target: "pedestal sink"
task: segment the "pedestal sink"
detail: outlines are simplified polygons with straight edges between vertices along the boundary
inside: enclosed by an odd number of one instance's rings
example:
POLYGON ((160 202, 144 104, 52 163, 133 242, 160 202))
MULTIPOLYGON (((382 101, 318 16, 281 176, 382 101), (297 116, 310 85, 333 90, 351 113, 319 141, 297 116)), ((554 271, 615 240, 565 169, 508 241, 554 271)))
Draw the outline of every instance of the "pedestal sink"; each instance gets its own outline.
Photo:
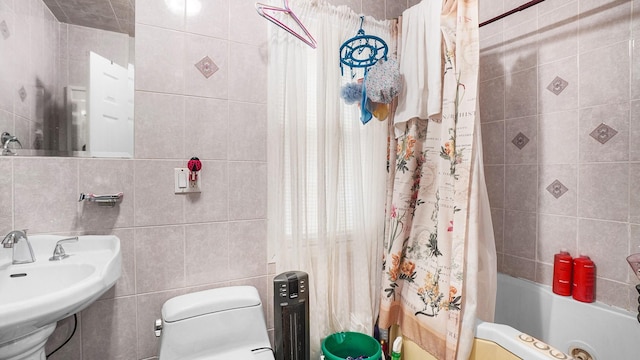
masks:
POLYGON ((49 335, 54 331, 57 321, 84 309, 115 284, 121 273, 121 261, 120 240, 115 236, 101 236, 95 235, 79 236, 79 242, 63 244, 64 248, 69 257, 58 261, 50 261, 57 241, 67 237, 50 235, 33 235, 28 237, 34 251, 36 259, 34 263, 15 265, 11 263, 11 249, 0 248, 0 360, 38 360, 45 359, 44 346, 49 335))

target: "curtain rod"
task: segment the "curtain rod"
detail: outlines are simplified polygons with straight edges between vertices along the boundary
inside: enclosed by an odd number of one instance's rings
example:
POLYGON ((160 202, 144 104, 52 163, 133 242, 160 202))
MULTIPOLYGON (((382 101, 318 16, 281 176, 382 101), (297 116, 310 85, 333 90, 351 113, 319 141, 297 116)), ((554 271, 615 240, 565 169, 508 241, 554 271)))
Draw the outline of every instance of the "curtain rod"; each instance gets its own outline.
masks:
POLYGON ((484 26, 508 16, 513 14, 514 13, 524 10, 528 8, 544 1, 546 0, 533 0, 518 7, 502 14, 491 19, 483 22, 479 24, 479 28, 480 27, 484 26))

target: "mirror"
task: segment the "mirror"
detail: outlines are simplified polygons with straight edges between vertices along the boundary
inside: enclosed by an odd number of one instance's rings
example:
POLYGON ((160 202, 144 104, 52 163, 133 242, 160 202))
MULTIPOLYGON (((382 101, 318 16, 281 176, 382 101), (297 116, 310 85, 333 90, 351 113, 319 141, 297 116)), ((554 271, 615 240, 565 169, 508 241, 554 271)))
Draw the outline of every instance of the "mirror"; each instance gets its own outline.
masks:
POLYGON ((12 1, 0 0, 0 94, 0 127, 2 155, 72 156, 91 157, 133 157, 134 85, 134 16, 135 0, 78 0, 66 1, 52 0, 12 1))

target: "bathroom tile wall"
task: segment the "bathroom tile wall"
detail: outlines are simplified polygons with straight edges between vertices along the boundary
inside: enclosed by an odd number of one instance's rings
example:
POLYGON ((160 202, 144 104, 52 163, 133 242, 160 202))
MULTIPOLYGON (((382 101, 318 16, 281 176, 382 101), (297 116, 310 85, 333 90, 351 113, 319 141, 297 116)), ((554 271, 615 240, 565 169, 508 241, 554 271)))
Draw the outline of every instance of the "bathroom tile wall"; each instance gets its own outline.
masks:
MULTIPOLYGON (((160 317, 162 303, 172 296, 220 286, 250 284, 258 288, 266 310, 272 309, 268 294, 274 269, 266 263, 266 22, 261 20, 253 7, 254 1, 204 1, 198 14, 184 15, 192 10, 184 5, 189 1, 170 2, 179 5, 177 9, 168 8, 164 0, 137 0, 135 159, 0 157, 0 232, 28 228, 30 233, 54 233, 63 235, 112 233, 120 237, 123 255, 123 275, 116 285, 91 306, 79 314, 78 329, 72 340, 49 359, 150 359, 157 355, 158 342, 151 328, 154 320, 160 317), (173 167, 184 167, 191 156, 198 156, 203 162, 201 194, 175 195, 173 192, 173 167), (112 209, 77 202, 80 192, 110 193, 124 191, 123 201, 112 209), (212 62, 204 70, 208 78, 195 65, 207 56, 212 62), (205 70, 218 67, 212 75, 205 70)), ((19 61, 3 55, 15 52, 24 58, 20 64, 38 60, 39 52, 20 48, 18 18, 24 12, 27 35, 45 39, 45 35, 58 36, 78 41, 63 42, 62 46, 80 46, 87 36, 94 37, 82 28, 58 23, 53 31, 40 31, 42 26, 30 12, 51 14, 39 0, 0 1, 0 24, 5 18, 12 42, 0 37, 0 61, 19 61)), ((50 351, 62 343, 71 331, 74 319, 63 319, 46 347, 50 351)), ((74 51, 54 53, 52 64, 68 64, 70 70, 50 77, 73 77, 73 71, 79 69, 70 63, 74 51)), ((10 123, 13 127, 14 102, 0 107, 0 124, 10 123)), ((2 95, 9 89, 13 97, 18 79, 5 86, 5 73, 2 73, 2 95)), ((271 311, 266 311, 270 329, 273 323, 271 311)), ((42 16, 41 22, 56 20, 42 16)), ((10 252, 0 252, 0 256, 10 256, 10 252)))
MULTIPOLYGON (((637 306, 635 284, 640 283, 624 260, 628 254, 640 252, 640 200, 638 182, 640 178, 640 56, 640 0, 588 1, 548 0, 531 8, 481 28, 480 106, 486 174, 497 244, 499 271, 551 285, 554 253, 565 247, 572 255, 587 254, 595 261, 597 268, 596 300, 635 311, 637 306)), ((522 4, 519 0, 489 1, 483 0, 480 5, 481 22, 522 4)))
MULTIPOLYGON (((31 233, 76 234, 116 234, 121 240, 123 263, 122 276, 114 287, 78 316, 78 329, 70 342, 49 358, 53 360, 152 359, 157 355, 158 341, 151 327, 165 300, 180 294, 228 285, 250 284, 257 287, 264 302, 269 329, 273 327, 271 280, 275 271, 274 264, 267 264, 266 225, 266 109, 267 23, 256 14, 253 0, 202 0, 200 12, 191 15, 191 1, 136 0, 136 27, 135 158, 131 159, 0 157, 0 233, 27 227, 31 233), (198 156, 203 162, 201 194, 175 195, 173 191, 173 167, 185 167, 190 156, 198 156), (112 193, 121 191, 125 194, 121 203, 112 209, 76 202, 80 192, 112 193)), ((12 68, 37 60, 40 53, 21 47, 16 40, 21 31, 42 40, 78 30, 55 21, 40 0, 0 0, 0 54, 17 53, 14 57, 0 56, 0 79, 13 79, 10 84, 0 80, 0 99, 10 92, 12 101, 0 104, 0 125, 13 122, 16 96, 12 68), (32 26, 18 17, 32 12, 44 19, 32 26), (5 38, 4 19, 12 36, 5 38), (45 21, 50 21, 54 24, 45 28, 45 21)), ((392 18, 419 1, 333 0, 334 5, 350 5, 355 11, 381 18, 392 18)), ((59 323, 46 348, 49 352, 63 342, 73 329, 73 318, 67 318, 59 323)), ((66 58, 51 50, 64 70, 66 58)), ((62 78, 72 74, 62 71, 48 76, 62 78)), ((54 72, 57 66, 51 65, 48 71, 54 72)), ((11 255, 0 251, 0 257, 11 255)))

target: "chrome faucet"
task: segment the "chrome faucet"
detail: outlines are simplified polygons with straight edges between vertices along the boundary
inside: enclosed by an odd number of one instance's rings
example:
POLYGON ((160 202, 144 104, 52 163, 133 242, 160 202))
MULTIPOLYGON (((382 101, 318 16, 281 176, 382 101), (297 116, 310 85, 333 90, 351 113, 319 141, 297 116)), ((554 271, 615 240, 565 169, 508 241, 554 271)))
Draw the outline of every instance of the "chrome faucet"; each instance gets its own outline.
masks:
POLYGON ((15 155, 16 153, 12 151, 9 147, 10 143, 14 142, 22 148, 22 146, 20 142, 16 136, 13 136, 7 132, 3 132, 0 136, 0 141, 2 144, 2 155, 15 155))
POLYGON ((67 254, 62 246, 63 243, 73 242, 77 242, 79 239, 76 235, 75 237, 71 237, 62 239, 56 242, 56 245, 54 249, 53 256, 49 258, 49 261, 58 261, 66 258, 71 256, 67 254))
POLYGON ((1 243, 4 248, 12 248, 13 254, 13 264, 21 264, 32 263, 36 261, 35 256, 31 245, 27 237, 27 230, 14 230, 5 236, 1 243), (27 252, 27 248, 28 250, 28 255, 27 252), (17 245, 22 244, 24 245, 17 245))

